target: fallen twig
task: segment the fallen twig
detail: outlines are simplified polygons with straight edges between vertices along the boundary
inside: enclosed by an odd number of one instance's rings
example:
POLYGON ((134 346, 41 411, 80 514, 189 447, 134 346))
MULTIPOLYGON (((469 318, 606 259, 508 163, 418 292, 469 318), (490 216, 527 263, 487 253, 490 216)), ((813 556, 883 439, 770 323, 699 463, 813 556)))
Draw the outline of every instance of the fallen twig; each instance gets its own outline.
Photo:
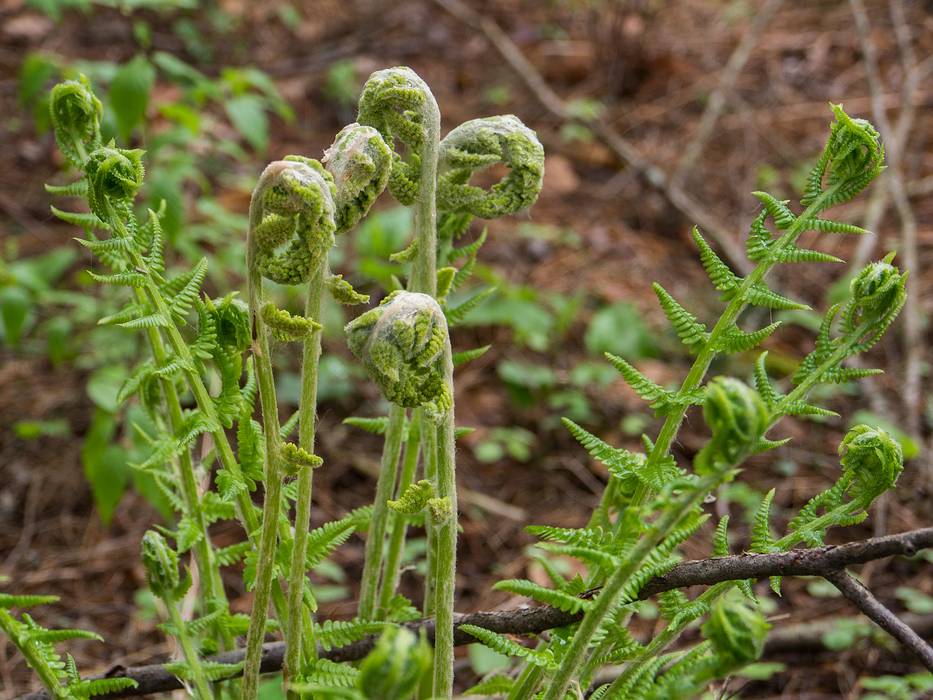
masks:
MULTIPOLYGON (((841 545, 791 551, 774 554, 746 554, 682 562, 665 575, 657 577, 648 582, 638 595, 642 600, 664 591, 696 585, 709 585, 723 581, 774 576, 827 576, 847 566, 896 555, 910 556, 923 549, 933 547, 933 527, 841 545)), ((581 613, 569 613, 545 605, 496 611, 475 612, 456 616, 454 642, 458 645, 473 643, 476 639, 460 629, 460 625, 469 624, 505 634, 534 634, 575 623, 581 618, 581 613)), ((181 689, 181 682, 161 664, 138 667, 115 666, 103 677, 128 677, 137 681, 137 688, 102 697, 129 697, 181 689)), ((374 646, 377 637, 370 636, 347 646, 320 652, 320 656, 334 661, 349 661, 363 658, 374 646)), ((264 644, 261 667, 263 674, 281 670, 284 651, 283 642, 264 644)), ((244 650, 234 650, 208 659, 213 662, 235 664, 243 660, 244 650)), ((428 619, 406 624, 413 630, 424 630, 429 639, 434 639, 434 620, 428 619)), ((21 696, 20 700, 50 700, 46 692, 39 692, 21 696)))

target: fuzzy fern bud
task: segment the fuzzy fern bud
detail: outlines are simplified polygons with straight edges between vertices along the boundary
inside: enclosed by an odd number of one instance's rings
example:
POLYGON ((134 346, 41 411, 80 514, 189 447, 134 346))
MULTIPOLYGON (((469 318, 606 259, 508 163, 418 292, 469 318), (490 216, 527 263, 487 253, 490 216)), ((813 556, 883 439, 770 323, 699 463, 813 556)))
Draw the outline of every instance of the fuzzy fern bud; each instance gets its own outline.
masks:
POLYGON ((850 491, 856 500, 866 505, 893 486, 903 469, 903 455, 900 443, 882 429, 860 424, 850 429, 838 448, 845 479, 851 482, 850 491))
POLYGON ((142 561, 146 574, 148 584, 153 594, 164 599, 176 599, 183 595, 189 581, 180 577, 178 555, 168 544, 164 537, 156 531, 148 530, 142 540, 142 561))
POLYGON ((537 198, 542 186, 544 170, 544 151, 535 133, 512 114, 470 120, 453 129, 441 142, 439 151, 438 206, 445 211, 455 213, 468 213, 481 218, 491 219, 514 213, 530 206, 537 198), (471 175, 499 163, 505 165, 510 171, 502 180, 486 189, 469 184, 471 175))
POLYGON ((83 168, 86 154, 100 146, 100 126, 103 110, 101 102, 94 94, 88 80, 83 74, 78 79, 63 82, 52 88, 50 100, 50 116, 59 148, 70 164, 79 169, 83 168))
POLYGON ((827 143, 816 164, 808 176, 804 194, 800 202, 807 207, 825 194, 822 209, 848 201, 864 189, 884 168, 884 148, 878 132, 867 120, 850 118, 840 105, 831 105, 835 116, 827 143))
POLYGON ((373 650, 362 662, 358 683, 364 697, 388 700, 400 700, 410 697, 416 688, 423 674, 430 668, 432 655, 429 645, 423 636, 419 638, 411 631, 403 627, 387 627, 373 650))
POLYGON ((710 381, 706 388, 703 416, 712 433, 711 441, 698 453, 695 462, 695 470, 701 474, 734 465, 756 451, 769 424, 769 413, 766 405, 759 393, 740 380, 730 377, 719 376, 710 381))
POLYGON ((892 263, 894 255, 890 254, 881 261, 871 263, 861 270, 850 284, 850 299, 843 311, 844 326, 848 332, 866 324, 878 329, 880 335, 894 319, 902 307, 906 299, 906 287, 907 273, 902 273, 892 263))
POLYGON ((249 267, 268 279, 283 284, 298 284, 307 280, 313 267, 321 263, 334 242, 335 222, 334 197, 336 193, 332 177, 316 160, 294 157, 269 164, 263 172, 253 193, 250 208, 249 267))
POLYGON ((391 294, 377 307, 365 313, 346 326, 349 346, 354 355, 362 361, 367 371, 389 401, 404 407, 428 406, 437 412, 443 412, 451 405, 452 399, 445 384, 444 361, 445 349, 449 342, 446 319, 436 300, 426 294, 398 291, 391 294))
POLYGON ((353 123, 343 128, 338 134, 332 146, 326 150, 322 161, 333 178, 336 187, 335 206, 336 233, 346 232, 358 223, 387 185, 391 170, 393 154, 378 131, 371 127, 353 123))
POLYGON ((143 183, 144 173, 142 158, 144 151, 137 149, 122 149, 108 146, 99 148, 90 153, 84 166, 88 182, 88 190, 87 197, 90 208, 101 220, 110 221, 113 216, 112 207, 124 206, 132 202, 143 183))
POLYGON ((417 196, 421 153, 422 147, 430 136, 426 130, 431 128, 428 112, 436 113, 437 107, 434 97, 426 83, 412 69, 405 67, 395 67, 374 72, 364 85, 359 102, 358 123, 376 128, 392 148, 396 139, 407 146, 410 152, 407 160, 403 160, 397 153, 393 154, 393 163, 388 185, 391 193, 401 204, 411 205, 417 196))
POLYGON ((739 595, 728 595, 719 598, 713 606, 708 619, 702 627, 703 636, 711 641, 724 665, 729 668, 736 668, 752 662, 760 658, 770 626, 761 613, 751 602, 739 595))

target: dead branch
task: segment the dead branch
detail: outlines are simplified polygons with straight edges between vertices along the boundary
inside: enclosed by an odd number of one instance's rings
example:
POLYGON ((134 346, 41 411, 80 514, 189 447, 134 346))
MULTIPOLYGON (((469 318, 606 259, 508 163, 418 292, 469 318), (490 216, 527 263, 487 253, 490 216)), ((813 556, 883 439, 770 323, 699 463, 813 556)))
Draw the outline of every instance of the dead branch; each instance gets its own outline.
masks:
POLYGON ((928 643, 884 605, 865 587, 844 570, 840 570, 823 576, 831 583, 852 603, 868 617, 920 658, 929 671, 933 671, 933 648, 928 643))
MULTIPOLYGON (((772 575, 791 576, 827 576, 848 566, 896 555, 912 556, 923 549, 933 547, 933 527, 836 546, 796 550, 774 554, 746 554, 682 562, 666 574, 650 580, 638 595, 642 600, 664 591, 698 585, 709 585, 724 581, 767 577, 772 575)), ((521 635, 535 634, 574 623, 580 619, 581 613, 569 613, 547 606, 468 613, 456 616, 455 644, 463 645, 475 642, 474 638, 460 629, 460 625, 470 624, 500 633, 521 635)), ((157 664, 140 667, 113 666, 103 677, 128 677, 138 681, 138 688, 103 697, 129 697, 181 689, 181 682, 163 666, 157 664)), ((377 637, 371 636, 347 646, 320 652, 320 656, 334 661, 349 661, 361 659, 373 648, 377 637)), ((261 671, 270 674, 281 669, 284 652, 284 642, 264 644, 261 671)), ((208 659, 214 662, 234 664, 243 660, 244 650, 234 650, 208 659)), ((428 619, 406 624, 412 630, 424 630, 429 640, 434 638, 434 620, 428 619)), ((45 691, 21 696, 20 700, 51 700, 45 691)))

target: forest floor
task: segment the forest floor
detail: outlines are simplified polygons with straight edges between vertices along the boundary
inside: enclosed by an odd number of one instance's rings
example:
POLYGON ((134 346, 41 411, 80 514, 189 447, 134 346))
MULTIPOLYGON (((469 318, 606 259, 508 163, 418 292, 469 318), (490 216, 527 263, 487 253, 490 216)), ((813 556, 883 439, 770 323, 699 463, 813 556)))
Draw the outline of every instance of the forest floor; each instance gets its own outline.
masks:
MULTIPOLYGON (((490 589, 497 579, 538 575, 522 554, 532 540, 522 529, 528 523, 580 526, 607 476, 559 426, 557 410, 535 396, 524 404, 511 399, 496 368, 504 358, 548 364, 563 378, 588 355, 583 333, 596 307, 629 300, 660 334, 664 323, 649 285, 657 280, 707 318, 719 308, 690 242, 691 208, 677 193, 682 191, 738 245, 758 205, 748 192, 764 187, 789 197, 802 166, 820 150, 830 118, 827 102, 843 102, 850 114, 870 117, 872 105, 862 50, 848 3, 720 3, 704 0, 670 3, 489 0, 468 5, 501 27, 556 94, 579 111, 592 99, 604 104, 601 121, 640 157, 669 174, 681 169, 674 186, 657 187, 598 132, 568 126, 500 55, 483 31, 453 16, 434 0, 381 3, 359 0, 295 3, 301 22, 285 26, 275 4, 222 0, 219 5, 236 20, 224 33, 205 25, 202 39, 214 49, 213 66, 254 64, 269 73, 298 115, 293 124, 275 123, 269 158, 290 152, 317 155, 351 116, 324 99, 320 87, 335 60, 350 60, 361 78, 379 67, 409 64, 433 87, 442 111, 445 131, 468 118, 511 111, 537 131, 548 154, 544 192, 530 214, 491 223, 482 261, 510 283, 584 301, 549 350, 515 347, 505 326, 458 330, 458 347, 492 343, 492 351, 458 375, 457 422, 481 428, 460 450, 459 473, 464 496, 457 609, 468 611, 523 603, 490 589), (495 426, 522 426, 537 436, 528 459, 481 463, 471 449, 495 426), (706 104, 726 80, 723 111, 707 144, 692 162, 683 164, 706 104), (747 61, 732 81, 724 67, 749 31, 757 34, 747 61), (757 14, 775 8, 773 20, 757 27, 757 14)), ((149 617, 138 614, 136 596, 145 583, 138 559, 138 539, 158 516, 140 497, 128 493, 108 526, 100 523, 82 472, 80 452, 92 410, 82 370, 0 348, 0 566, 18 593, 53 593, 63 598, 44 623, 99 631, 107 644, 76 643, 71 649, 83 670, 162 659, 171 651, 149 617), (8 428, 19 420, 68 419, 71 437, 17 439, 8 428)), ((53 138, 35 133, 28 119, 16 119, 16 75, 24 55, 37 49, 69 58, 127 60, 137 51, 132 18, 104 8, 87 15, 70 12, 57 24, 14 0, 0 1, 0 94, 9 128, 0 136, 0 230, 24 257, 64 244, 74 233, 51 218, 42 184, 57 173, 53 138)), ((754 462, 742 476, 749 498, 732 497, 737 552, 747 543, 746 505, 773 486, 779 522, 832 481, 838 467, 834 451, 854 413, 866 409, 901 427, 932 406, 904 406, 906 343, 901 322, 866 361, 888 369, 887 375, 861 383, 858 392, 827 397, 844 418, 817 425, 790 420, 777 431, 791 444, 754 462)), ((893 121, 912 110, 914 126, 899 153, 917 228, 917 266, 910 274, 921 320, 929 317, 933 301, 933 97, 928 79, 906 96, 902 56, 887 2, 866 2, 885 92, 877 95, 893 121)), ((786 668, 765 681, 732 683, 732 696, 764 698, 856 698, 858 677, 920 670, 909 657, 877 645, 858 643, 839 653, 783 653, 786 668)), ((320 450, 327 466, 315 475, 315 525, 371 500, 380 441, 352 435, 339 419, 360 409, 357 398, 321 406, 320 450)), ((909 462, 899 486, 865 524, 831 534, 837 543, 931 524, 929 424, 923 423, 921 456, 909 462)), ((854 614, 843 600, 821 596, 811 581, 789 580, 772 613, 775 627, 854 614)), ((614 444, 636 446, 622 419, 646 411, 620 382, 586 395, 594 413, 589 428, 614 444)), ((862 567, 862 579, 895 610, 905 610, 899 586, 933 594, 933 578, 920 561, 886 560, 862 567)), ((888 204, 869 249, 849 239, 821 237, 819 247, 845 259, 903 249, 901 220, 888 204)), ((810 265, 776 273, 773 285, 821 309, 839 271, 810 265)), ((929 69, 933 52, 933 18, 920 3, 908 3, 914 55, 929 69)), ((0 647, 0 695, 11 696, 32 686, 28 670, 7 645, 0 647)), ((812 334, 792 324, 766 347, 789 364, 808 350, 812 334)), ((640 364, 659 383, 678 381, 689 359, 665 352, 640 364)), ((185 47, 158 14, 142 12, 150 20, 152 47, 185 57, 185 47)), ((358 577, 363 540, 355 537, 335 554, 350 583, 358 577)), ((675 450, 685 465, 703 438, 702 420, 694 416, 675 450)), ((322 605, 322 617, 351 617, 355 590, 347 598, 322 605)), ((865 196, 835 217, 861 223, 869 199, 865 196)), ((234 608, 248 610, 249 598, 230 577, 234 608)), ((713 368, 747 375, 749 356, 713 368)), ((247 192, 218 194, 245 211, 247 192)), ((233 527, 214 533, 220 545, 241 537, 233 527)), ((924 372, 930 360, 927 329, 919 340, 924 372)), ((258 158, 241 166, 246 179, 261 171, 258 158)), ((415 593, 414 576, 402 582, 415 593)))

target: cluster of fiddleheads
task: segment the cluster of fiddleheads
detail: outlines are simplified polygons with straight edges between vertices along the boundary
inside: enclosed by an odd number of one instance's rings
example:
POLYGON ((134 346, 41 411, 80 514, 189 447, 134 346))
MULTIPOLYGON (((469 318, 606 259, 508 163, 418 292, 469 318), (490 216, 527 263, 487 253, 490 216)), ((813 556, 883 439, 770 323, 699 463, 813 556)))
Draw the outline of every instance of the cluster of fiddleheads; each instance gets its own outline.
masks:
MULTIPOLYGON (((86 231, 81 243, 111 269, 95 280, 128 288, 127 305, 101 322, 145 333, 151 353, 127 379, 119 398, 138 398, 149 420, 137 428, 153 446, 142 464, 179 514, 173 527, 146 533, 141 552, 149 588, 163 603, 169 618, 162 628, 179 642, 183 658, 170 667, 200 697, 256 697, 265 634, 285 632, 285 685, 290 697, 398 698, 451 697, 458 506, 454 462, 454 367, 482 355, 485 347, 453 353, 449 333, 491 290, 452 301, 470 276, 487 233, 457 248, 471 221, 513 214, 533 204, 543 183, 544 152, 534 133, 512 115, 469 120, 440 140, 438 107, 426 84, 409 68, 391 68, 371 75, 360 97, 358 122, 344 128, 320 161, 292 155, 265 168, 252 195, 248 236, 248 304, 233 294, 214 300, 202 293, 207 261, 173 276, 164 258, 160 212, 137 216, 134 199, 144 185, 143 152, 101 143, 101 105, 83 78, 54 88, 50 108, 59 146, 81 179, 49 191, 86 200, 89 213, 53 211, 86 231), (328 267, 328 252, 362 219, 386 187, 398 201, 415 209, 413 241, 392 259, 411 264, 406 290, 397 289, 345 326, 349 346, 390 405, 389 416, 346 421, 386 437, 374 505, 310 530, 312 472, 324 464, 314 449, 323 293, 346 305, 369 301, 328 267), (365 529, 367 541, 358 619, 316 622, 316 594, 307 574, 355 532, 365 529), (429 541, 423 610, 436 618, 434 647, 399 624, 419 614, 397 591, 406 527, 423 522, 429 541), (300 410, 283 424, 279 419, 273 357, 277 343, 302 343, 300 410), (229 612, 219 567, 242 564, 244 584, 255 594, 250 616, 229 612), (381 635, 359 668, 319 658, 319 653, 377 634, 381 635), (308 287, 303 312, 281 308, 266 294, 265 281, 308 287), (245 541, 222 548, 213 546, 208 528, 215 521, 236 519, 243 526, 245 541), (206 661, 209 652, 230 648, 245 634, 246 652, 242 665, 206 661), (193 619, 184 619, 181 599, 189 593, 194 571, 200 585, 193 619), (508 172, 485 189, 470 180, 496 164, 508 172), (200 436, 211 436, 210 450, 195 450, 200 436), (203 476, 212 472, 216 489, 202 490, 203 476), (262 483, 262 509, 251 499, 262 483), (261 422, 252 417, 258 393, 261 422)), ((768 434, 784 416, 835 416, 808 399, 818 384, 849 382, 876 372, 842 364, 877 343, 904 303, 906 277, 887 256, 853 278, 848 299, 826 311, 812 352, 803 358, 783 394, 768 374, 767 353, 759 355, 750 384, 733 377, 703 378, 716 356, 750 351, 777 329, 778 323, 745 331, 736 322, 749 305, 779 310, 807 308, 767 287, 765 277, 778 264, 839 261, 834 256, 796 246, 804 231, 860 235, 861 229, 820 215, 862 191, 883 168, 883 150, 873 127, 835 107, 829 140, 805 183, 801 214, 769 193, 755 193, 763 208, 750 227, 746 251, 756 267, 743 278, 727 267, 697 229, 693 234, 702 265, 727 307, 715 322, 707 325, 659 285, 653 287, 663 312, 695 361, 678 389, 660 386, 615 354, 606 358, 664 421, 656 438, 643 437, 643 452, 616 448, 567 419, 567 429, 611 474, 601 503, 586 528, 533 527, 552 586, 511 578, 495 587, 583 617, 530 647, 474 624, 459 627, 490 648, 521 660, 518 675, 487 678, 472 692, 549 700, 588 690, 591 698, 687 698, 760 657, 767 630, 750 580, 719 582, 692 599, 677 589, 659 595, 662 625, 652 639, 637 642, 627 629, 642 587, 677 563, 679 546, 696 535, 708 518, 702 505, 719 486, 735 478, 748 458, 784 444, 768 434), (711 436, 686 469, 671 451, 685 413, 699 406, 711 436), (566 578, 548 555, 579 559, 588 575, 566 578), (670 650, 688 626, 705 617, 700 643, 670 650), (593 686, 597 670, 606 663, 623 665, 613 681, 593 686)), ((823 542, 827 529, 861 522, 872 502, 894 485, 904 465, 900 445, 883 430, 859 424, 840 443, 841 473, 833 486, 810 499, 776 539, 770 527, 773 490, 763 501, 752 526, 751 551, 765 554, 823 542)), ((18 618, 8 611, 53 601, 48 597, 0 595, 0 623, 56 698, 76 698, 129 688, 127 679, 85 680, 51 646, 59 641, 93 635, 77 630, 43 630, 25 612, 18 618)), ((728 516, 714 530, 712 556, 728 556, 728 516)))

